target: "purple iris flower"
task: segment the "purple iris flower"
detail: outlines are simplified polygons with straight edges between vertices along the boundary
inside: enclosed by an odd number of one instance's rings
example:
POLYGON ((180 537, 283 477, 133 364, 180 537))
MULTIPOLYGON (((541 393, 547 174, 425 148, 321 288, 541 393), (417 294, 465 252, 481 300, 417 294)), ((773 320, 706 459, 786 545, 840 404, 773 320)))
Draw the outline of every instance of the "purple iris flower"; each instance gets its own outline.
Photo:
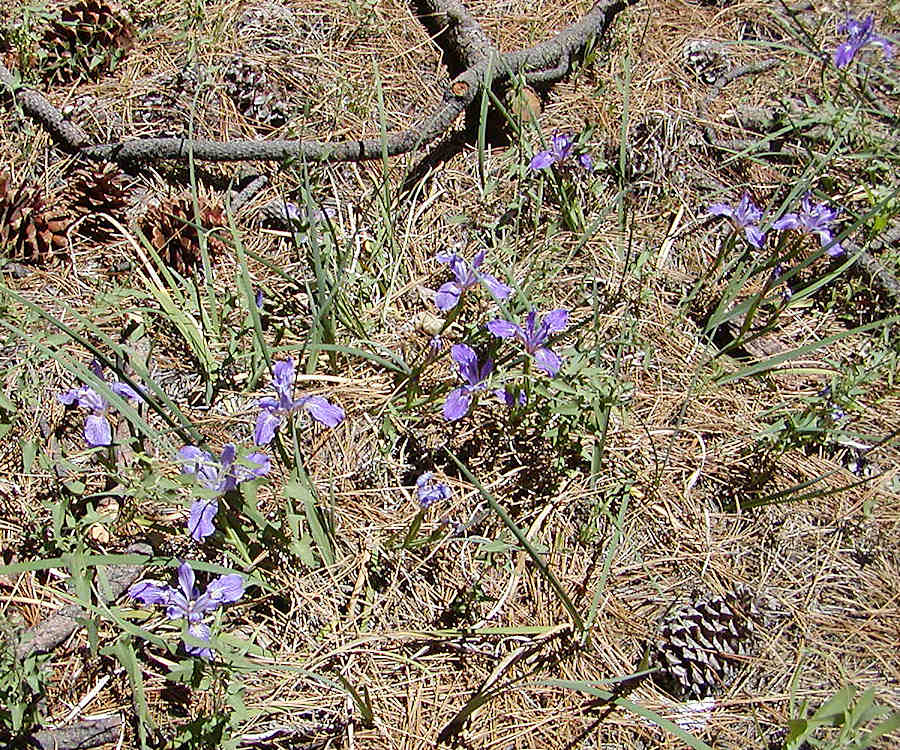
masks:
POLYGON ((442 501, 448 499, 453 493, 447 485, 434 481, 432 472, 425 472, 416 480, 417 496, 418 502, 423 509, 427 509, 436 501, 442 501))
POLYGON ((838 243, 832 244, 834 236, 828 225, 834 222, 840 212, 839 209, 833 209, 824 203, 812 204, 811 196, 808 192, 801 200, 800 211, 786 214, 772 224, 773 229, 779 230, 788 229, 795 229, 803 233, 816 235, 819 239, 822 247, 829 245, 827 252, 832 257, 837 257, 844 253, 843 247, 838 243))
POLYGON ((229 443, 224 446, 220 458, 216 459, 213 455, 195 446, 184 446, 178 452, 179 459, 182 463, 182 473, 192 474, 203 488, 213 493, 214 497, 197 499, 191 506, 189 514, 188 529, 191 537, 196 541, 201 541, 215 531, 214 519, 218 510, 217 497, 237 488, 239 483, 264 476, 270 471, 270 462, 267 455, 257 452, 248 454, 242 463, 237 462, 235 446, 229 443))
POLYGON ((486 250, 480 250, 474 257, 470 266, 460 255, 453 253, 441 253, 436 256, 436 260, 442 263, 448 264, 456 279, 441 286, 435 297, 435 303, 439 310, 445 311, 455 307, 464 291, 473 287, 480 283, 484 284, 495 298, 501 300, 506 299, 512 293, 512 289, 491 275, 478 270, 484 262, 486 255, 486 250))
POLYGON ((738 230, 743 230, 748 242, 759 250, 763 247, 765 240, 765 235, 757 226, 762 217, 762 212, 751 200, 748 192, 744 192, 737 206, 721 203, 714 204, 709 207, 708 213, 715 216, 725 216, 731 219, 738 230))
POLYGON ((340 407, 333 405, 324 398, 317 396, 306 396, 293 400, 293 389, 296 369, 292 358, 282 361, 276 362, 273 368, 273 382, 276 398, 267 397, 260 399, 258 403, 262 410, 258 417, 254 433, 255 442, 259 445, 266 445, 273 439, 276 430, 287 416, 301 409, 306 409, 315 420, 328 427, 336 427, 344 418, 344 412, 340 407))
MULTIPOLYGON (((91 387, 85 385, 57 395, 58 401, 67 406, 77 403, 78 406, 91 412, 85 419, 84 436, 89 446, 94 447, 111 445, 112 439, 111 427, 107 415, 110 405, 104 397, 91 387)), ((138 394, 128 384, 115 380, 107 380, 104 376, 102 368, 98 362, 94 361, 91 365, 91 369, 98 378, 102 380, 111 391, 122 398, 131 401, 138 400, 138 394)))
POLYGON ((837 68, 844 68, 849 64, 862 47, 871 44, 881 47, 885 58, 890 60, 892 53, 892 45, 888 39, 874 33, 874 16, 871 15, 861 21, 856 20, 848 15, 844 22, 838 28, 838 33, 844 33, 848 35, 848 39, 837 47, 834 53, 834 62, 837 68))
MULTIPOLYGON (((237 574, 231 574, 220 576, 212 580, 202 594, 196 585, 194 572, 186 561, 178 566, 178 577, 180 588, 175 588, 153 580, 145 581, 132 585, 127 594, 146 605, 160 604, 167 606, 167 616, 169 620, 186 619, 188 633, 195 638, 208 644, 210 639, 210 629, 202 620, 206 614, 215 610, 224 604, 236 601, 243 595, 245 586, 243 578, 237 574)), ((184 646, 187 653, 206 659, 212 658, 212 651, 209 646, 203 647, 189 644, 185 642, 184 646)))
POLYGON ((564 330, 567 326, 568 312, 564 309, 557 309, 547 313, 539 325, 537 323, 537 314, 535 310, 529 311, 524 328, 504 319, 497 319, 487 323, 488 330, 494 335, 501 338, 518 338, 524 345, 526 350, 534 359, 538 368, 552 377, 556 375, 561 367, 562 361, 554 352, 545 346, 550 334, 564 330))
POLYGON ((551 138, 550 144, 550 148, 539 152, 533 157, 529 165, 529 169, 536 170, 545 169, 556 163, 564 162, 571 154, 574 144, 574 139, 570 134, 554 133, 551 138))
POLYGON ((493 369, 493 363, 488 358, 480 368, 476 353, 468 346, 464 344, 456 344, 451 349, 451 356, 458 365, 460 374, 466 382, 463 386, 453 390, 446 398, 443 409, 444 418, 449 421, 458 420, 467 414, 471 406, 473 393, 487 389, 486 381, 493 369))
MULTIPOLYGON (((554 164, 564 164, 572 154, 575 143, 574 137, 569 134, 554 133, 550 140, 550 148, 539 152, 530 161, 529 168, 534 171, 545 169, 554 164)), ((593 171, 593 158, 587 154, 580 154, 577 158, 578 163, 587 171, 593 171)))

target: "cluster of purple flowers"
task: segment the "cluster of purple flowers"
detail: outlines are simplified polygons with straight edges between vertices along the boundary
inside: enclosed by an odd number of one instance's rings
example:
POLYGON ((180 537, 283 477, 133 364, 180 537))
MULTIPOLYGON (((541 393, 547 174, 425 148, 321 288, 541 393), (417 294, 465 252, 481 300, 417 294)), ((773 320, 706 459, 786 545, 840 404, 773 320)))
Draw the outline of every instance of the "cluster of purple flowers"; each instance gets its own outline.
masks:
MULTIPOLYGON (((184 446, 177 452, 183 473, 193 475, 206 496, 193 501, 189 513, 188 530, 192 539, 199 542, 214 533, 219 497, 237 488, 242 482, 263 477, 270 471, 270 460, 265 453, 253 452, 239 460, 235 445, 230 443, 224 446, 219 458, 195 446, 184 446)), ((196 640, 209 644, 210 629, 202 621, 203 616, 224 604, 235 601, 244 594, 244 580, 236 574, 221 576, 213 580, 202 595, 194 583, 194 573, 186 562, 177 569, 181 590, 153 581, 143 582, 132 587, 128 594, 145 604, 166 604, 168 618, 187 620, 187 632, 196 640)), ((273 368, 273 384, 276 396, 259 399, 260 412, 253 435, 258 446, 270 443, 282 421, 297 411, 306 410, 316 420, 329 427, 336 427, 344 419, 344 412, 320 396, 305 396, 294 400, 295 365, 292 359, 276 362, 273 368)), ((187 653, 209 659, 212 653, 209 647, 184 642, 187 653)))
MULTIPOLYGON (((238 460, 235 445, 226 444, 219 459, 195 446, 185 446, 177 453, 184 474, 192 474, 209 496, 197 499, 191 506, 188 527, 191 537, 198 542, 214 533, 215 529, 214 519, 218 511, 218 497, 237 488, 242 482, 266 476, 270 469, 270 462, 265 453, 251 452, 242 460, 238 460)), ((344 418, 344 411, 320 396, 305 396, 294 400, 295 365, 292 358, 274 363, 273 382, 275 397, 265 397, 257 401, 260 409, 254 432, 255 443, 259 446, 270 444, 281 422, 297 411, 305 410, 317 421, 329 427, 336 427, 344 418)))
POLYGON ((846 34, 849 38, 836 48, 833 56, 835 66, 840 69, 847 67, 860 50, 867 45, 874 45, 880 47, 885 59, 890 59, 892 55, 892 44, 888 39, 874 32, 874 16, 870 15, 866 18, 860 21, 848 15, 844 21, 838 27, 838 33, 846 34))
MULTIPOLYGON (((189 512, 188 533, 198 543, 215 532, 215 521, 221 496, 238 488, 241 483, 268 475, 271 461, 265 453, 255 451, 239 458, 236 446, 228 442, 218 457, 196 446, 185 445, 176 453, 183 473, 193 476, 200 489, 200 497, 193 502, 189 512)), ((154 581, 144 581, 131 587, 129 595, 143 604, 165 604, 169 620, 184 619, 187 623, 187 632, 193 643, 184 642, 186 652, 207 659, 211 658, 210 631, 203 618, 223 604, 236 601, 244 594, 244 579, 235 573, 212 580, 203 594, 195 584, 195 575, 187 561, 178 566, 179 589, 154 581)), ((336 427, 344 418, 344 412, 323 397, 309 395, 294 399, 292 395, 295 377, 294 361, 290 359, 274 364, 273 372, 274 397, 261 398, 258 403, 260 410, 254 432, 256 445, 265 445, 271 442, 281 422, 297 411, 305 410, 317 421, 329 427, 336 427)), ((110 405, 106 398, 94 388, 85 385, 59 394, 57 399, 66 406, 77 405, 89 412, 85 420, 84 437, 90 447, 112 445, 112 430, 108 417, 110 405)), ((136 401, 140 395, 128 384, 106 378, 96 360, 91 366, 93 373, 113 394, 130 401, 136 401)))
MULTIPOLYGON (((772 228, 776 230, 795 230, 818 237, 821 245, 831 257, 837 257, 843 254, 844 250, 840 243, 834 241, 834 234, 830 225, 836 221, 840 211, 823 203, 813 204, 811 195, 808 193, 802 197, 798 211, 787 213, 772 223, 772 228)), ((750 200, 749 194, 745 192, 736 206, 718 202, 709 207, 708 214, 716 216, 726 216, 731 220, 737 231, 743 231, 749 243, 760 250, 764 245, 766 236, 758 225, 764 213, 750 200)))
MULTIPOLYGON (((534 171, 546 169, 554 165, 558 167, 564 167, 568 165, 570 157, 572 157, 575 149, 575 139, 571 134, 554 132, 550 140, 550 148, 538 152, 530 161, 529 168, 534 171)), ((584 170, 590 172, 594 170, 593 158, 588 153, 580 153, 574 158, 584 170)))
MULTIPOLYGON (((563 362, 547 345, 551 334, 562 330, 567 326, 568 312, 561 308, 548 313, 538 323, 538 313, 532 309, 527 315, 524 326, 509 320, 498 318, 487 323, 486 327, 496 338, 517 339, 524 347, 526 352, 535 362, 536 367, 552 377, 556 375, 563 362)), ((448 264, 455 277, 454 281, 443 284, 435 296, 435 305, 442 311, 450 310, 458 304, 464 292, 481 282, 497 300, 507 299, 513 290, 489 274, 479 270, 485 261, 486 252, 482 250, 476 254, 471 264, 457 254, 440 254, 436 259, 440 262, 448 264)), ((489 379, 495 367, 489 358, 480 363, 475 351, 465 343, 451 346, 451 356, 458 368, 464 384, 450 392, 444 403, 443 413, 446 420, 454 422, 468 414, 475 394, 489 389, 489 379)), ((494 394, 508 406, 524 404, 525 392, 515 394, 501 388, 494 390, 494 394)))

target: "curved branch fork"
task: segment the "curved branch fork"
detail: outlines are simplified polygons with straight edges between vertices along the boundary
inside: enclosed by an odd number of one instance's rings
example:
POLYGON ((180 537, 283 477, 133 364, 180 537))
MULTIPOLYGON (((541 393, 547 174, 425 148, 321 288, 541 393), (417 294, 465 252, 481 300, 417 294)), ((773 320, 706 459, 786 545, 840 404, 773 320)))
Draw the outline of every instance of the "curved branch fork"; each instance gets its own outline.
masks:
POLYGON ((185 161, 191 154, 194 160, 215 162, 280 161, 297 158, 320 163, 368 160, 407 153, 423 147, 446 132, 479 94, 490 67, 493 84, 506 84, 516 75, 545 84, 561 79, 568 71, 572 59, 594 37, 604 34, 615 15, 638 0, 599 0, 583 18, 554 37, 529 49, 499 53, 459 0, 410 0, 414 13, 430 31, 436 31, 439 43, 445 43, 449 69, 466 67, 449 85, 438 108, 414 129, 387 134, 386 139, 376 138, 335 142, 291 140, 240 140, 224 142, 175 138, 135 139, 112 144, 92 145, 82 130, 69 121, 38 92, 21 86, 5 67, 0 64, 0 82, 10 89, 26 113, 45 128, 62 149, 96 161, 111 161, 123 166, 170 160, 185 161))

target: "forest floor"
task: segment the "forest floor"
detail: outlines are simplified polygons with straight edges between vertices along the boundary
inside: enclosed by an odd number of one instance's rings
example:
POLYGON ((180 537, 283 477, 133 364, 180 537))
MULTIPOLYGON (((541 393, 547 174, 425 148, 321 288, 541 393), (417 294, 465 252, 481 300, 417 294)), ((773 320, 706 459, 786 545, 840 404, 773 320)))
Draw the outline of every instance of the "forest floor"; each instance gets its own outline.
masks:
MULTIPOLYGON (((622 10, 562 81, 539 92, 540 112, 485 118, 477 100, 471 131, 407 155, 358 163, 160 163, 109 175, 113 200, 8 96, 0 99, 0 161, 9 181, 0 197, 0 253, 9 259, 0 281, 0 621, 5 647, 0 674, 0 740, 117 716, 107 747, 431 748, 705 748, 856 747, 900 702, 900 423, 898 277, 900 270, 900 79, 897 60, 870 42, 840 69, 833 62, 847 9, 809 3, 642 0, 622 10), (713 677, 702 702, 656 679, 664 623, 704 598, 737 602, 748 589, 754 603, 734 627, 744 651, 713 677), (109 566, 133 565, 129 579, 171 584, 186 560, 200 581, 240 574, 244 595, 209 612, 212 656, 191 656, 179 616, 129 594, 103 600, 109 566), (298 394, 325 398, 344 418, 326 427, 308 402, 282 418, 274 440, 258 447, 259 398, 272 396, 272 364, 292 358, 298 394), (522 324, 531 309, 568 311, 546 344, 562 361, 553 377, 513 338, 501 339, 485 326, 496 319, 522 324), (236 480, 258 467, 249 452, 266 452, 268 473, 230 488, 184 473, 176 451, 191 443, 216 455, 237 444, 236 480), (450 311, 437 309, 436 292, 454 278, 441 253, 471 258, 484 249, 484 271, 513 291, 501 300, 477 282, 450 311), (811 191, 811 202, 841 209, 829 226, 844 252, 813 234, 772 227, 811 191), (67 222, 66 242, 53 257, 36 258, 16 230, 43 217, 67 222), (57 610, 74 603, 87 608, 59 644, 23 655, 22 646, 57 610), (710 205, 738 203, 745 191, 764 214, 753 222, 769 235, 758 248, 710 205), (491 376, 460 394, 460 344, 495 362, 491 376), (190 507, 217 498, 216 532, 198 540, 186 533, 190 507), (541 170, 529 165, 556 133, 573 136, 573 155, 541 170), (260 219, 260 207, 290 202, 305 219, 291 231, 260 219), (230 206, 241 178, 264 174, 268 183, 236 212, 230 206), (92 412, 57 397, 84 386, 107 400, 92 412), (85 418, 111 425, 111 446, 87 444, 85 418), (12 213, 17 185, 41 193, 24 214, 12 213), (416 480, 430 471, 438 499, 420 504, 416 480), (446 419, 447 397, 472 400, 464 417, 446 419), (108 385, 125 378, 142 389, 134 400, 108 385), (830 715, 800 724, 833 697, 830 715), (104 362, 104 382, 89 366, 104 362)), ((123 11, 97 4, 113 40, 127 9, 133 43, 74 78, 46 36, 62 6, 26 1, 0 12, 0 59, 99 143, 171 134, 210 139, 357 139, 411 127, 439 103, 450 80, 439 48, 403 0, 133 1, 123 11)), ((469 0, 465 5, 501 51, 532 47, 590 10, 587 0, 469 0)), ((876 34, 900 40, 900 5, 866 1, 849 9, 858 20, 874 12, 876 34)), ((871 738, 873 747, 897 747, 897 731, 871 738)))

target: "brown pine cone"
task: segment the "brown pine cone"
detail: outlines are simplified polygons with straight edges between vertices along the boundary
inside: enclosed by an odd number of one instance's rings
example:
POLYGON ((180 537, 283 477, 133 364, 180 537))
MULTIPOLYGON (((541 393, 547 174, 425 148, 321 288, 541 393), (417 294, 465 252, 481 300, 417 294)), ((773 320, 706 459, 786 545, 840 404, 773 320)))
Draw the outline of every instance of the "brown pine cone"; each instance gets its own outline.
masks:
POLYGON ((755 631, 754 622, 756 611, 753 595, 746 587, 740 586, 723 597, 694 595, 691 601, 666 618, 662 624, 657 642, 651 652, 653 665, 656 669, 653 679, 662 689, 679 698, 703 699, 727 688, 751 650, 755 631))
POLYGON ((67 229, 69 222, 66 217, 48 210, 43 195, 38 187, 26 185, 12 188, 8 174, 0 174, 0 253, 15 261, 40 264, 45 263, 64 252, 67 245, 67 229))
POLYGON ((105 214, 121 221, 128 204, 128 194, 125 177, 116 166, 108 164, 100 167, 81 167, 73 173, 70 190, 72 211, 79 217, 84 217, 78 225, 78 231, 83 235, 100 242, 110 241, 114 226, 100 214, 105 214))
MULTIPOLYGON (((186 196, 169 200, 149 211, 139 223, 139 228, 151 243, 165 265, 182 276, 189 276, 202 266, 202 259, 192 197, 186 196)), ((199 224, 207 230, 226 226, 221 208, 201 206, 200 211, 199 224)), ((225 248, 224 244, 212 234, 208 234, 207 247, 211 257, 221 254, 225 248)))
POLYGON ((94 80, 113 69, 119 61, 134 45, 136 32, 126 13, 118 6, 99 0, 78 0, 62 10, 59 19, 52 22, 44 35, 41 46, 46 55, 45 72, 48 79, 58 83, 65 83, 84 78, 94 80))

